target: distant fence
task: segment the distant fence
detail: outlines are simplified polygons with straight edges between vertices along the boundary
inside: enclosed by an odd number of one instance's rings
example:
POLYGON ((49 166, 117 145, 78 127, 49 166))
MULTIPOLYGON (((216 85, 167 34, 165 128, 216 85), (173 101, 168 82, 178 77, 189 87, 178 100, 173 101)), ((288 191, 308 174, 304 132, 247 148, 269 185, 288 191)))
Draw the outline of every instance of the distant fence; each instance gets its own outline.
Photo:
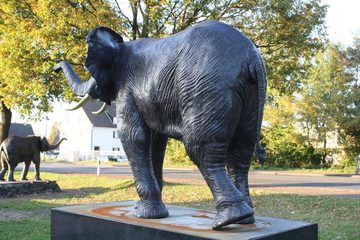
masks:
POLYGON ((120 162, 126 162, 127 158, 124 151, 103 151, 93 150, 91 151, 64 151, 60 152, 60 154, 53 155, 47 154, 46 157, 51 158, 58 158, 70 161, 78 161, 93 160, 105 162, 109 161, 120 162))
POLYGON ((83 160, 93 160, 102 161, 107 162, 105 161, 123 162, 128 161, 127 156, 126 156, 124 151, 102 151, 92 150, 94 151, 89 151, 89 154, 86 155, 90 158, 86 159, 80 159, 83 160))

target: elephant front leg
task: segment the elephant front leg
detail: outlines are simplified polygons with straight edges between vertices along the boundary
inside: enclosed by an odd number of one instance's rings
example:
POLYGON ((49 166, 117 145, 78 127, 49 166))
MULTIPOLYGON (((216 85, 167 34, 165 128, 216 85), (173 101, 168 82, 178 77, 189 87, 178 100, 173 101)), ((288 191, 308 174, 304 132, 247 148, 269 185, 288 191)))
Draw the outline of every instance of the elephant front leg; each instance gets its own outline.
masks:
POLYGON ((25 161, 24 163, 23 172, 22 170, 21 180, 29 180, 26 178, 29 168, 31 162, 29 161, 25 161))
POLYGON ((123 146, 129 160, 133 174, 137 191, 140 198, 136 205, 133 213, 136 217, 143 218, 162 218, 168 216, 168 212, 163 203, 161 197, 161 192, 152 167, 150 150, 151 148, 151 139, 150 130, 137 118, 137 122, 130 124, 122 124, 121 139, 123 146))
POLYGON ((38 181, 43 180, 40 177, 40 153, 36 154, 34 154, 33 158, 33 162, 35 166, 35 180, 40 180, 38 181))
POLYGON ((38 181, 42 180, 40 177, 40 162, 36 162, 38 163, 35 163, 35 180, 39 180, 38 181))
POLYGON ((160 189, 160 192, 162 192, 163 184, 163 165, 166 146, 168 138, 156 132, 152 131, 151 136, 151 156, 152 164, 155 176, 160 189))

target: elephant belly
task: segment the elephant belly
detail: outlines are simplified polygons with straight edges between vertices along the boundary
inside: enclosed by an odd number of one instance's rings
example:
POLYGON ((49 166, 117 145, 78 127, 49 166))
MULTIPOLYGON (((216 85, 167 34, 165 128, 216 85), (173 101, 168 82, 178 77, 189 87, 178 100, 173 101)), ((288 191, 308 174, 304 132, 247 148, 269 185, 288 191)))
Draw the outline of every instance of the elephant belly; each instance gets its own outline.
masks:
POLYGON ((152 117, 147 117, 145 121, 146 121, 147 126, 154 131, 155 131, 169 137, 180 140, 182 139, 182 126, 180 121, 176 118, 170 118, 161 114, 152 114, 152 117))
POLYGON ((149 84, 145 87, 141 88, 140 87, 141 91, 136 91, 134 98, 137 108, 140 114, 142 119, 148 127, 152 130, 172 138, 178 139, 182 139, 182 131, 181 114, 179 110, 178 97, 175 93, 174 89, 168 86, 173 82, 169 80, 166 84, 164 81, 160 81, 157 83, 149 84))
POLYGON ((178 140, 182 140, 182 127, 179 125, 178 125, 172 124, 174 125, 169 125, 165 127, 161 133, 167 136, 178 140))
POLYGON ((148 104, 141 106, 139 110, 143 119, 148 127, 152 130, 172 138, 178 139, 182 139, 182 127, 180 113, 175 106, 169 106, 169 102, 166 104, 162 104, 158 103, 154 104, 148 104))

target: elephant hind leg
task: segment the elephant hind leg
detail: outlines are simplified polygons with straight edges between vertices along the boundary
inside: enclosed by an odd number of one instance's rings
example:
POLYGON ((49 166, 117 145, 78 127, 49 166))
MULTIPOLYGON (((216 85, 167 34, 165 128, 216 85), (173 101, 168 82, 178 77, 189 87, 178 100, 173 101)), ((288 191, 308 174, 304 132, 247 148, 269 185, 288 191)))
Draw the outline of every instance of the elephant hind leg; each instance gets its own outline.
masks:
MULTIPOLYGON (((250 196, 248 179, 248 175, 251 162, 251 158, 253 154, 254 146, 241 143, 240 142, 234 152, 230 153, 227 166, 227 170, 230 177, 232 181, 236 187, 244 196, 245 200, 249 206, 253 208, 253 204, 250 196)), ((253 216, 240 222, 244 224, 251 224, 256 221, 253 216)))
POLYGON ((186 147, 190 157, 198 166, 202 174, 213 194, 217 213, 213 223, 213 229, 217 229, 230 224, 238 222, 238 221, 253 216, 253 209, 247 204, 241 192, 235 187, 226 171, 225 166, 226 158, 227 144, 223 142, 210 142, 197 145, 187 141, 186 147))
POLYGON ((26 161, 25 160, 23 169, 22 173, 21 180, 29 180, 26 178, 29 168, 31 162, 30 161, 26 161))
MULTIPOLYGON (((229 175, 232 181, 238 190, 243 194, 248 205, 253 208, 253 204, 250 196, 248 178, 249 171, 252 157, 254 153, 256 141, 256 126, 254 123, 252 127, 249 126, 243 131, 238 132, 237 136, 229 148, 228 156, 227 169, 229 175)), ((247 224, 251 224, 255 222, 255 218, 253 216, 243 220, 238 223, 247 224)))

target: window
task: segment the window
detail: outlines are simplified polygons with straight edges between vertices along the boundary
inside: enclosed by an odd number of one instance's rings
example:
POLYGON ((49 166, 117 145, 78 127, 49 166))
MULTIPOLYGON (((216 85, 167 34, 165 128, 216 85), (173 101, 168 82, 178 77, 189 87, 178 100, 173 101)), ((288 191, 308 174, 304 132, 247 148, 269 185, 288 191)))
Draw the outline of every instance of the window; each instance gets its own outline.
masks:
POLYGON ((100 151, 100 147, 98 146, 94 146, 94 150, 96 151, 100 151))
POLYGON ((112 151, 120 151, 120 148, 116 147, 114 147, 113 146, 112 151))
POLYGON ((116 139, 120 138, 119 135, 118 131, 113 131, 113 138, 116 139))

